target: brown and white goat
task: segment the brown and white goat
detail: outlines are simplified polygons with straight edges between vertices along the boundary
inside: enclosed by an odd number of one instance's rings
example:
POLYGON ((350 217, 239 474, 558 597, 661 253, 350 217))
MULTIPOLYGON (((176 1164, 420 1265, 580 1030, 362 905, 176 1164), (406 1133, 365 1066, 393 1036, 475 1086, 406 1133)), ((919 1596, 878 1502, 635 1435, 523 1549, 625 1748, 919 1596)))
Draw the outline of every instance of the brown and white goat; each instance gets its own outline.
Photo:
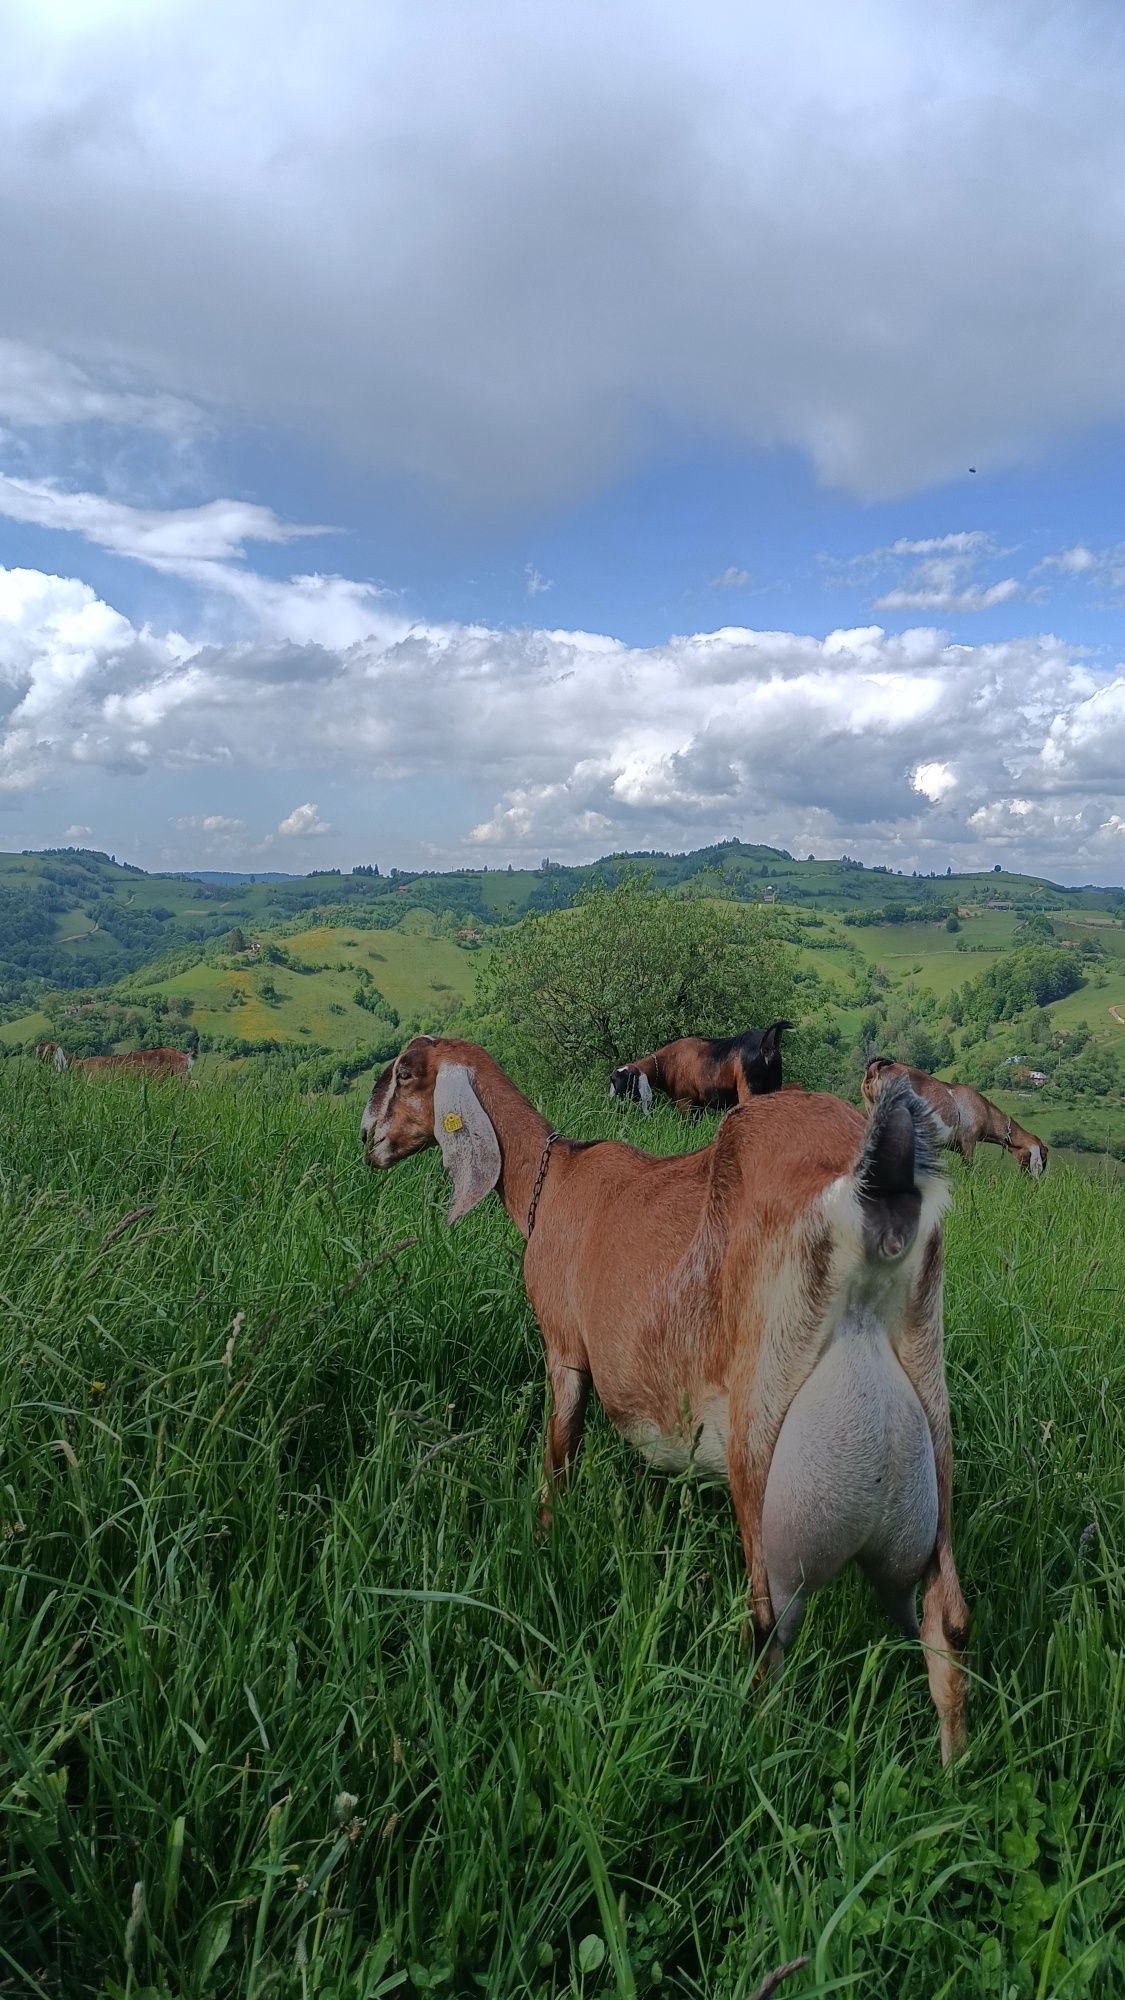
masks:
POLYGON ((749 1096, 767 1094, 783 1087, 779 1036, 794 1025, 782 1019, 763 1029, 750 1029, 724 1040, 690 1036, 670 1042, 648 1055, 614 1069, 609 1082, 610 1097, 638 1099, 647 1116, 655 1090, 667 1094, 681 1111, 700 1109, 726 1110, 749 1096))
POLYGON ((806 1597, 856 1559, 899 1627, 917 1637, 916 1584, 923 1583, 922 1636, 944 1760, 964 1744, 966 1612, 949 1542, 953 1455, 942 1354, 942 1213, 947 1195, 931 1149, 930 1114, 905 1083, 885 1091, 866 1125, 859 1111, 830 1096, 788 1091, 752 1098, 728 1114, 711 1145, 686 1156, 658 1159, 617 1142, 578 1143, 556 1135, 486 1051, 466 1041, 415 1037, 376 1081, 360 1125, 367 1163, 386 1169, 437 1141, 453 1186, 452 1223, 495 1190, 525 1242, 524 1285, 544 1337, 551 1406, 546 1439, 543 1515, 576 1452, 591 1386, 614 1426, 663 1470, 692 1466, 728 1478, 750 1582, 750 1614, 758 1637, 777 1661, 801 1622, 806 1597))
POLYGON ((169 1047, 137 1050, 119 1054, 72 1059, 55 1043, 47 1042, 37 1045, 36 1055, 42 1060, 49 1061, 57 1072, 69 1069, 88 1075, 106 1072, 133 1072, 155 1077, 180 1077, 190 1082, 194 1058, 192 1053, 169 1047))
POLYGON ((947 1084, 921 1070, 879 1056, 868 1062, 860 1088, 865 1101, 872 1106, 891 1079, 905 1077, 915 1092, 930 1106, 936 1121, 937 1144, 960 1154, 966 1162, 971 1161, 977 1143, 995 1143, 1010 1152, 1020 1169, 1038 1180, 1046 1169, 1048 1148, 1045 1142, 1010 1118, 976 1090, 962 1084, 947 1084))

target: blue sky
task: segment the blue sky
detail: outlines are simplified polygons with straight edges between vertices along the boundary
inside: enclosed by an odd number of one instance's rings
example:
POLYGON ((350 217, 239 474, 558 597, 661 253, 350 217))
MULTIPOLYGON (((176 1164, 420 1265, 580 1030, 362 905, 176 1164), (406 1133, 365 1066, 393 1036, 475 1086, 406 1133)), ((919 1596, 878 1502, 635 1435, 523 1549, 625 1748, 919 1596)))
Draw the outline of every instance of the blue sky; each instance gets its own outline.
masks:
POLYGON ((1125 879, 1125 536, 1118 469, 1125 440, 1123 21, 1114 7, 947 6, 933 21, 892 0, 836 8, 703 5, 688 17, 617 3, 550 16, 514 0, 433 9, 275 6, 44 0, 6 13, 0 84, 0 718, 0 847, 86 842, 152 866, 483 865, 742 836, 918 868, 1004 863, 1076 881, 1125 879))

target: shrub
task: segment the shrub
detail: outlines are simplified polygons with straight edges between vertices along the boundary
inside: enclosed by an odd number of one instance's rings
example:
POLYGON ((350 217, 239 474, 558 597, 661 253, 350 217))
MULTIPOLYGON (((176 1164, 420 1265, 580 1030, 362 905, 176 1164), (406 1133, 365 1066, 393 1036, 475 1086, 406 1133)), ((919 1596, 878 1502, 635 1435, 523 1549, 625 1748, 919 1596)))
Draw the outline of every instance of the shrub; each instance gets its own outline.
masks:
POLYGON ((527 918, 500 936, 493 958, 480 977, 473 1027, 518 1074, 579 1079, 685 1034, 727 1035, 786 1015, 793 1006, 792 955, 779 938, 772 911, 760 906, 724 906, 650 891, 646 877, 631 873, 610 889, 599 885, 586 890, 573 908, 527 918))

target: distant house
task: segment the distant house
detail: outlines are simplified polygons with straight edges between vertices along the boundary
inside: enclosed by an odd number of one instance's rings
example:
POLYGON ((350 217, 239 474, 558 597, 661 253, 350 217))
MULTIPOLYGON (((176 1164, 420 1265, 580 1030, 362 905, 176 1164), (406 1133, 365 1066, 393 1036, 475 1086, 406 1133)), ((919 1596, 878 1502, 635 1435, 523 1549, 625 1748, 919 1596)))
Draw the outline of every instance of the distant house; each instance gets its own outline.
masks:
POLYGON ((778 899, 777 891, 774 885, 768 883, 763 889, 762 896, 763 902, 769 904, 775 903, 778 899))
POLYGON ((467 926, 458 930, 456 936, 458 941, 467 944, 479 944, 482 940, 483 933, 475 928, 467 926))
POLYGON ((1019 1085, 1037 1088, 1041 1087, 1048 1081, 1047 1076, 1043 1071, 1025 1068, 1019 1068, 1014 1071, 1013 1082, 1019 1085))

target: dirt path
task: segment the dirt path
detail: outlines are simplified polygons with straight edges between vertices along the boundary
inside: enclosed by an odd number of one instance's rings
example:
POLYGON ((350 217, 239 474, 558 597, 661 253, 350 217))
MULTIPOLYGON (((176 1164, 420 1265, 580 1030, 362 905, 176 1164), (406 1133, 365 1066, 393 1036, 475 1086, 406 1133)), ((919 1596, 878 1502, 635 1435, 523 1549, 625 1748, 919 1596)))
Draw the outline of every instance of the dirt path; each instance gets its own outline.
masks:
POLYGON ((1110 1014, 1119 1025, 1125 1026, 1125 1014, 1115 1005, 1110 1005, 1109 1010, 1110 1014))

